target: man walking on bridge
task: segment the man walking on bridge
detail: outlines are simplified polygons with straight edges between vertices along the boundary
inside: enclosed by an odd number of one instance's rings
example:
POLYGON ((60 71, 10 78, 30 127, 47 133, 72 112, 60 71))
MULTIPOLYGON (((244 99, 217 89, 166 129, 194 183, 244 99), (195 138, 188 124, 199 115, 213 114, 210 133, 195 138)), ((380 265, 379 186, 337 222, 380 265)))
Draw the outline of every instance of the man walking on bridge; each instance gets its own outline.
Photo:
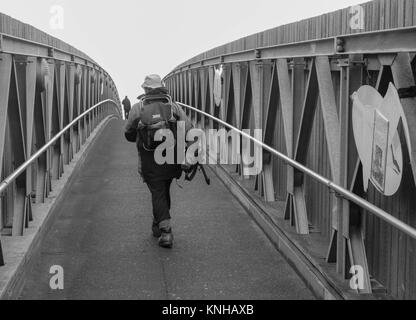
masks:
MULTIPOLYGON (((170 211, 171 205, 170 189, 173 179, 179 179, 182 174, 182 169, 181 165, 173 164, 165 164, 161 165, 157 164, 154 153, 155 149, 154 135, 156 130, 166 128, 170 125, 176 126, 176 122, 181 121, 185 123, 186 134, 192 128, 192 124, 182 109, 176 103, 172 102, 171 98, 160 76, 156 75, 151 75, 146 77, 145 81, 142 87, 146 93, 138 98, 139 102, 133 106, 129 116, 125 131, 125 136, 128 141, 136 143, 139 156, 139 173, 148 187, 152 195, 153 215, 153 222, 152 229, 154 237, 159 238, 159 246, 166 248, 172 248, 173 244, 173 240, 170 211)), ((177 131, 173 129, 174 134, 177 131)))
POLYGON ((126 96, 122 102, 125 114, 125 119, 128 119, 129 118, 129 114, 131 110, 131 103, 129 99, 128 100, 128 96, 126 96))

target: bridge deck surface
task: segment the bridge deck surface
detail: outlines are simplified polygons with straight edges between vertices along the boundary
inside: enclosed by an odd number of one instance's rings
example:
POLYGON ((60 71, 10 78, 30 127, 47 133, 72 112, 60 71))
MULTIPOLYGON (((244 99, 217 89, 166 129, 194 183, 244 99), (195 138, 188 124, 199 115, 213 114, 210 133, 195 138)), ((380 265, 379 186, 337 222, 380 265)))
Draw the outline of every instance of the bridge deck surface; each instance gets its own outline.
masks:
POLYGON ((112 121, 94 143, 80 171, 74 179, 59 208, 50 230, 41 246, 39 256, 28 276, 21 297, 23 299, 249 299, 314 299, 313 295, 286 261, 275 249, 238 203, 217 178, 211 174, 212 186, 207 186, 200 175, 191 183, 184 183, 184 191, 174 184, 172 189, 175 245, 172 250, 160 249, 150 230, 152 220, 150 196, 146 186, 138 181, 136 172, 137 160, 135 146, 126 142, 122 134, 123 121, 112 121), (52 265, 63 266, 65 288, 61 291, 52 291, 49 286, 50 275, 49 270, 52 265))

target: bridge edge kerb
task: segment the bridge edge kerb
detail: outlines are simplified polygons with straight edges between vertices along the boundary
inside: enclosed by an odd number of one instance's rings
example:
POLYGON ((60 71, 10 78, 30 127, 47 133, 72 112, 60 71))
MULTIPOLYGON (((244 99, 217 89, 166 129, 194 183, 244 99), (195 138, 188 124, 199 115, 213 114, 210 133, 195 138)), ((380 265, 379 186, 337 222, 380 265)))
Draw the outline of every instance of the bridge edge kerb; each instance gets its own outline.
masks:
MULTIPOLYGON (((28 237, 29 244, 27 244, 27 250, 24 255, 15 257, 19 260, 10 273, 9 279, 5 282, 0 282, 0 300, 14 300, 18 299, 24 287, 25 277, 28 271, 33 267, 34 259, 37 255, 41 244, 55 218, 55 210, 62 201, 66 191, 79 174, 94 143, 100 136, 111 121, 117 118, 113 115, 108 115, 101 123, 91 135, 88 141, 83 145, 83 149, 76 155, 78 159, 71 165, 72 167, 68 173, 66 178, 62 178, 59 182, 60 188, 54 188, 55 197, 48 204, 49 208, 43 220, 41 221, 32 235, 28 237)), ((11 264, 8 263, 1 268, 9 268, 11 264)), ((3 248, 3 254, 7 255, 7 248, 3 248)))

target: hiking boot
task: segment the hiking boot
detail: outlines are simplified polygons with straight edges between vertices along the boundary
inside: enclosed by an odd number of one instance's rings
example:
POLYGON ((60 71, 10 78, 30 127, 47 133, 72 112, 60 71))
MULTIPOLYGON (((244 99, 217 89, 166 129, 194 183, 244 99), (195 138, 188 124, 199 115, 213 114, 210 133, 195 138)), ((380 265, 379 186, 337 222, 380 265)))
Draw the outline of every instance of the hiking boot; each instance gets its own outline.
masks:
POLYGON ((172 229, 161 229, 161 233, 162 233, 159 239, 159 246, 163 248, 169 248, 169 249, 173 247, 173 236, 172 229))
POLYGON ((162 236, 162 232, 159 227, 155 222, 153 222, 152 227, 153 237, 158 238, 160 238, 162 236))

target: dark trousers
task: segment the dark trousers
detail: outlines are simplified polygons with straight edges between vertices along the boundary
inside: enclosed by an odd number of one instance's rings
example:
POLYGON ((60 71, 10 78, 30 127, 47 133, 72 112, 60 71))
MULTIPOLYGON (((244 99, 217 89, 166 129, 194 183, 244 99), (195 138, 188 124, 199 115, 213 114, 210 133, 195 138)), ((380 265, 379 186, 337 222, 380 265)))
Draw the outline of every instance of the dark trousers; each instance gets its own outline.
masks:
POLYGON ((173 178, 168 180, 156 181, 151 181, 147 182, 148 187, 152 195, 152 199, 154 222, 155 224, 159 224, 163 221, 171 219, 170 212, 171 204, 170 189, 173 178))

